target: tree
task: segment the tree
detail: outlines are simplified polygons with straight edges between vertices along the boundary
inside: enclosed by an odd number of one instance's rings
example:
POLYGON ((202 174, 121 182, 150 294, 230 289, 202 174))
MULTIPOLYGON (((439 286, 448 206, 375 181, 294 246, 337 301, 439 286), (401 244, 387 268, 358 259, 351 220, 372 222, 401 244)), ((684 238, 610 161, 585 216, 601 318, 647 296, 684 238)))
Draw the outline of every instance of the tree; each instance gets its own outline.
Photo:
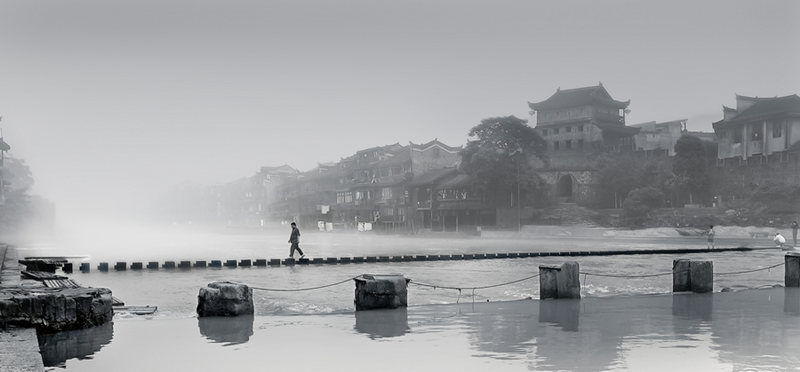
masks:
POLYGON ((673 168, 674 178, 672 182, 679 191, 688 196, 689 203, 692 204, 707 201, 711 198, 711 181, 709 161, 716 158, 716 145, 712 143, 704 141, 697 137, 690 135, 683 135, 677 141, 675 147, 676 154, 674 160, 673 168))
POLYGON ((650 210, 661 207, 663 205, 664 193, 656 187, 648 186, 641 188, 636 188, 629 193, 623 204, 623 208, 626 219, 627 218, 640 221, 647 216, 650 210))
POLYGON ((462 159, 460 169, 474 179, 479 192, 486 196, 487 201, 497 206, 510 204, 510 198, 515 198, 517 187, 519 187, 520 198, 529 204, 541 200, 543 185, 531 164, 531 160, 538 159, 547 163, 547 144, 534 129, 527 125, 527 121, 513 116, 486 118, 478 125, 470 129, 468 134, 471 138, 461 152, 462 159))

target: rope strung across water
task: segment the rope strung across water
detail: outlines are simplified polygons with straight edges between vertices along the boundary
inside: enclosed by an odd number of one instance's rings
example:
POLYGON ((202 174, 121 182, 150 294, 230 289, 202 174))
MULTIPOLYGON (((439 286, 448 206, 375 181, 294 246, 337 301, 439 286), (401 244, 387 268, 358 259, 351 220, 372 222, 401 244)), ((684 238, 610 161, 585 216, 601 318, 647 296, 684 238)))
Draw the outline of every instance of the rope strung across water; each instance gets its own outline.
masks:
POLYGON ((313 287, 299 288, 291 288, 287 289, 275 288, 270 288, 258 287, 250 286, 250 288, 258 290, 268 291, 291 292, 307 291, 325 288, 334 286, 346 283, 357 278, 361 277, 361 275, 353 277, 338 282, 317 286, 313 287))
POLYGON ((767 270, 784 265, 786 263, 784 262, 767 267, 744 271, 730 272, 714 273, 714 275, 732 275, 741 274, 760 271, 767 270))
POLYGON ((411 281, 410 284, 437 289, 437 288, 446 289, 458 290, 459 292, 464 289, 472 290, 493 288, 503 286, 520 282, 528 280, 539 276, 538 272, 537 274, 533 275, 523 278, 515 280, 492 285, 481 286, 471 287, 461 287, 447 286, 437 285, 411 281))
MULTIPOLYGON (((501 283, 490 285, 470 287, 462 286, 459 287, 430 284, 421 282, 410 281, 410 284, 424 287, 455 290, 459 290, 459 299, 462 290, 472 290, 474 295, 474 290, 493 288, 517 283, 535 278, 541 276, 538 273, 533 275, 519 279, 501 283)), ((250 286, 250 288, 257 290, 285 292, 294 292, 316 290, 343 284, 362 276, 358 276, 352 277, 333 283, 318 286, 301 288, 270 288, 250 286)), ((615 278, 643 278, 665 276, 674 274, 672 271, 653 274, 632 275, 622 274, 606 274, 580 271, 580 274, 584 275, 584 283, 586 280, 587 276, 610 277, 615 278)), ((784 265, 786 263, 780 263, 771 266, 749 270, 742 271, 714 273, 714 275, 733 275, 749 273, 768 270, 784 265)))

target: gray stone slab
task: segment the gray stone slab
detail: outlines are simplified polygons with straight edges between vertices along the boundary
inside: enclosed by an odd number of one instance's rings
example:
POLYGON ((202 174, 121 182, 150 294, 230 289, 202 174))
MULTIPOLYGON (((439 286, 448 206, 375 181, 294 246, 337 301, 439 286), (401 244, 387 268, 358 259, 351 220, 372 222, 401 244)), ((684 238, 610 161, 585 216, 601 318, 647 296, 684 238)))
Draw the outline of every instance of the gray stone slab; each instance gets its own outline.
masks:
POLYGON ((4 329, 0 329, 0 371, 44 371, 44 366, 39 350, 38 339, 34 328, 20 328, 11 327, 4 329))

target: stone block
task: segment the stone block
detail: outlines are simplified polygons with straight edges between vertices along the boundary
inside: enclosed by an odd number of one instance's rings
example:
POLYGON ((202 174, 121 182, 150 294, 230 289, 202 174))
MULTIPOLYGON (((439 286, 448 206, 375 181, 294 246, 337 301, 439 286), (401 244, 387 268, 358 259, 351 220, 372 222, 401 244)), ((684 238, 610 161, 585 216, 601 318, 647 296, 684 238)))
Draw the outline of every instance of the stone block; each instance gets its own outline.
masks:
POLYGON ((253 264, 255 266, 259 267, 263 267, 267 266, 267 260, 265 259, 256 259, 253 264))
POLYGON ((221 268, 222 266, 222 261, 220 260, 211 260, 209 264, 209 267, 216 268, 221 268))
POLYGON ((192 265, 191 262, 192 261, 180 261, 178 264, 178 268, 183 269, 190 269, 192 265))
POLYGON ((295 264, 295 259, 293 258, 287 258, 281 261, 282 266, 283 265, 288 266, 294 266, 295 264))
POLYGON ((790 252, 785 255, 785 287, 800 287, 800 253, 794 252, 790 252))
POLYGON ((268 265, 271 266, 280 266, 281 262, 281 260, 279 259, 271 259, 268 261, 268 265))
POLYGON ((466 260, 471 260, 475 258, 475 255, 473 254, 463 254, 463 259, 466 260))
POLYGON ((691 290, 696 293, 705 293, 713 291, 713 265, 712 261, 690 261, 689 270, 690 268, 690 276, 691 290))
POLYGON ((113 268, 114 268, 115 271, 123 271, 127 270, 127 263, 125 262, 116 262, 113 268))
POLYGON ((141 262, 132 262, 130 267, 132 271, 133 270, 142 270, 143 268, 143 263, 141 262))
POLYGON ((311 262, 312 261, 308 258, 298 258, 296 261, 297 264, 302 265, 309 265, 311 262))
POLYGON ((373 256, 367 256, 365 259, 366 262, 369 263, 373 263, 377 262, 377 257, 373 256))
POLYGON ((226 260, 223 265, 226 267, 234 268, 237 267, 237 260, 226 260))
POLYGON ((681 292, 690 291, 691 289, 689 269, 690 260, 686 259, 674 259, 673 262, 673 292, 681 292))
POLYGON ((559 267, 549 266, 539 266, 540 280, 540 299, 557 298, 566 298, 577 299, 581 298, 580 292, 579 269, 579 264, 576 262, 566 262, 559 267))
POLYGON ((243 259, 239 261, 239 266, 242 267, 251 267, 252 265, 252 261, 249 259, 243 259))
POLYGON ((341 264, 347 264, 351 263, 351 257, 340 257, 339 262, 341 264))
POLYGON ((485 256, 486 259, 493 259, 498 258, 497 254, 495 253, 486 253, 485 256))
POLYGON ((509 258, 509 254, 507 253, 497 253, 496 256, 496 258, 509 258))
POLYGON ((199 317, 216 316, 229 316, 250 315, 254 315, 254 309, 252 291, 247 285, 238 283, 226 282, 212 282, 206 287, 200 289, 198 296, 198 303, 196 311, 199 317))
POLYGON ((464 259, 464 255, 462 254, 452 254, 454 255, 450 255, 450 259, 453 260, 462 260, 464 259))
POLYGON ((175 269, 176 265, 174 261, 165 261, 162 266, 165 269, 175 269))
POLYGON ((443 254, 438 256, 440 261, 443 260, 451 260, 451 255, 443 254))
POLYGON ((379 256, 377 259, 378 262, 391 262, 391 257, 389 256, 379 256))
POLYGON ((147 267, 145 268, 153 270, 158 270, 159 268, 159 263, 157 262, 148 262, 147 267))
POLYGON ((439 255, 428 255, 427 257, 427 261, 438 261, 439 259, 439 255))
POLYGON ((90 272, 90 264, 85 262, 83 263, 81 263, 79 267, 81 272, 86 273, 90 272))
POLYGON ((479 253, 477 253, 473 255, 474 259, 483 259, 487 258, 485 254, 479 253))
POLYGON ((360 257, 361 256, 357 257, 353 257, 353 263, 364 263, 364 257, 360 257))
POLYGON ((323 264, 325 263, 325 259, 320 257, 316 257, 318 258, 313 258, 312 263, 316 265, 323 264))
POLYGON ((355 283, 355 298, 354 302, 357 311, 386 308, 407 307, 407 284, 409 280, 401 275, 390 275, 376 276, 365 274, 354 279, 355 283))
POLYGON ((415 261, 426 261, 428 260, 428 256, 426 255, 416 255, 415 257, 415 261))
POLYGON ((337 264, 338 262, 338 258, 334 257, 327 257, 325 261, 326 264, 337 264))
POLYGON ((199 260, 194 263, 194 267, 197 268, 203 268, 207 267, 207 262, 203 260, 199 260))
POLYGON ((62 271, 65 273, 72 273, 73 271, 73 263, 67 262, 68 263, 64 263, 62 267, 62 271))

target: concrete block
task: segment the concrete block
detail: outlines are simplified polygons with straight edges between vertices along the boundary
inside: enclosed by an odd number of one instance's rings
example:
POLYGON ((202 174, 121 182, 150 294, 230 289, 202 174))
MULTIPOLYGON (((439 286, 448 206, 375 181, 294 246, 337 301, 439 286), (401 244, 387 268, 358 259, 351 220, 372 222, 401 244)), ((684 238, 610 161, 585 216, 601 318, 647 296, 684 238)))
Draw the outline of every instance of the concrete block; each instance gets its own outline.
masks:
POLYGON ((316 257, 318 258, 313 258, 312 263, 316 265, 324 264, 325 263, 325 259, 320 257, 316 257))
POLYGON ((356 288, 354 302, 357 311, 386 308, 407 307, 407 283, 410 281, 402 275, 388 275, 376 276, 365 274, 354 279, 356 288))
POLYGON ((451 255, 443 254, 444 255, 439 255, 439 259, 440 261, 443 260, 451 260, 451 255))
POLYGON ((311 262, 312 261, 308 258, 299 258, 296 260, 296 264, 301 265, 309 265, 311 262))
POLYGON ((159 263, 157 262, 148 262, 146 269, 151 269, 155 270, 159 269, 159 263))
POLYGON ((268 261, 268 265, 271 266, 280 266, 281 262, 281 260, 279 259, 271 259, 268 261))
POLYGON ((392 256, 391 258, 391 262, 402 262, 403 258, 403 256, 392 256))
POLYGON ((507 253, 497 253, 496 256, 496 258, 509 258, 509 254, 507 253))
POLYGON ((373 263, 377 262, 377 257, 373 256, 367 256, 365 259, 366 262, 369 263, 373 263))
POLYGON ((240 259, 239 266, 242 267, 251 267, 252 265, 252 261, 249 259, 242 259, 241 261, 240 259))
POLYGON ((471 260, 475 258, 475 255, 473 254, 463 254, 463 256, 462 256, 464 260, 471 260))
POLYGON ((428 261, 438 261, 439 259, 439 255, 428 255, 427 258, 428 261))
POLYGON ((686 259, 674 259, 673 262, 673 292, 681 292, 690 291, 691 289, 689 269, 690 260, 686 259))
POLYGON ((483 259, 487 258, 486 255, 486 254, 481 253, 477 253, 473 255, 474 257, 474 259, 483 259))
POLYGON ((498 258, 497 254, 495 253, 487 253, 486 255, 485 253, 485 258, 488 259, 493 259, 498 258))
POLYGON ((282 266, 283 265, 288 266, 294 266, 295 264, 295 259, 293 258, 287 258, 281 261, 282 266))
POLYGON ((99 262, 98 269, 100 271, 107 272, 109 268, 109 264, 106 262, 101 262, 100 264, 99 262))
POLYGON ((464 259, 464 255, 462 254, 452 254, 454 255, 450 255, 450 259, 453 260, 462 260, 464 259))
POLYGON ((785 256, 785 287, 800 287, 800 253, 796 252, 788 252, 785 256))
POLYGON ((520 253, 508 253, 507 257, 510 258, 516 258, 520 257, 520 253))
POLYGON ((173 269, 177 266, 176 265, 174 261, 165 261, 162 266, 162 268, 167 269, 173 269))
POLYGON ((224 267, 229 267, 233 268, 237 267, 237 260, 226 260, 223 264, 224 267))
POLYGON ((80 264, 79 268, 81 272, 86 273, 90 272, 90 264, 85 262, 84 263, 80 263, 80 264))
POLYGON ((389 256, 380 256, 377 258, 377 262, 391 262, 391 257, 389 256))
POLYGON ((263 267, 267 266, 267 260, 265 259, 256 259, 253 264, 255 266, 259 267, 263 267))
POLYGON ((338 262, 338 258, 334 257, 327 257, 325 261, 326 264, 337 264, 338 262))
POLYGON ((203 260, 199 260, 194 263, 194 267, 197 268, 203 268, 207 267, 207 262, 203 260))
POLYGON ((123 271, 127 270, 127 263, 125 262, 116 262, 113 268, 114 268, 115 271, 123 271))
POLYGON ((342 257, 340 258, 339 259, 339 263, 342 264, 347 264, 351 263, 351 257, 342 257))
POLYGON ((222 267, 222 263, 221 260, 211 260, 209 264, 209 267, 217 268, 221 268, 222 267))
POLYGON ((62 271, 65 273, 72 273, 73 271, 73 263, 67 262, 68 263, 64 263, 62 267, 62 271))
POLYGON ((191 262, 189 261, 180 261, 178 264, 178 268, 183 269, 190 269, 191 267, 191 262))
POLYGON ((416 255, 415 257, 415 261, 426 261, 428 260, 428 256, 426 255, 416 255))
POLYGON ((353 257, 353 263, 364 263, 364 257, 353 257))
POLYGON ((713 261, 690 261, 690 276, 691 290, 696 293, 705 293, 713 291, 713 261))
POLYGON ((143 268, 143 263, 141 262, 132 262, 130 267, 132 271, 133 270, 142 270, 143 268))

